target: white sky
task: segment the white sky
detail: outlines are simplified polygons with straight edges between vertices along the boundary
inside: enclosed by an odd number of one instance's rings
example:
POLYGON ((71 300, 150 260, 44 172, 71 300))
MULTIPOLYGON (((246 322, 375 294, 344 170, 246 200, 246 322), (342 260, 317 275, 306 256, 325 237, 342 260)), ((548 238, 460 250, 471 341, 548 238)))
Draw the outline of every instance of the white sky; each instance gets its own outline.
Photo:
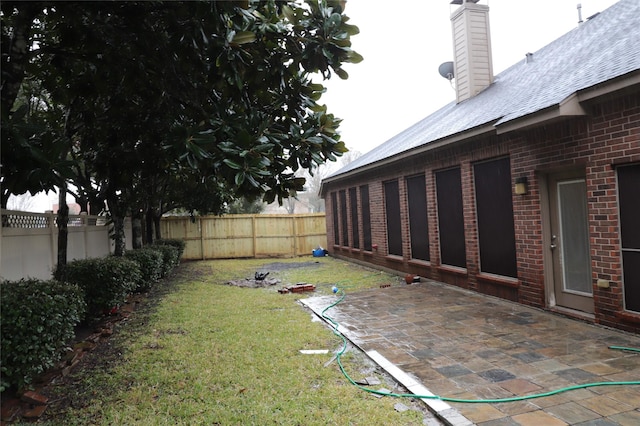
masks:
MULTIPOLYGON (((352 38, 352 47, 365 58, 360 64, 348 64, 344 67, 350 78, 342 81, 336 75, 324 83, 327 89, 320 102, 327 104, 329 112, 343 119, 340 128, 342 139, 351 150, 364 153, 381 144, 455 99, 455 93, 449 82, 438 74, 439 64, 453 60, 450 14, 459 6, 450 4, 450 0, 348 0, 345 13, 350 19, 349 23, 359 26, 360 33, 352 38)), ((579 25, 577 4, 581 3, 583 20, 615 4, 617 0, 481 0, 480 4, 488 5, 492 46, 494 75, 523 59, 528 51, 533 53, 579 25)))

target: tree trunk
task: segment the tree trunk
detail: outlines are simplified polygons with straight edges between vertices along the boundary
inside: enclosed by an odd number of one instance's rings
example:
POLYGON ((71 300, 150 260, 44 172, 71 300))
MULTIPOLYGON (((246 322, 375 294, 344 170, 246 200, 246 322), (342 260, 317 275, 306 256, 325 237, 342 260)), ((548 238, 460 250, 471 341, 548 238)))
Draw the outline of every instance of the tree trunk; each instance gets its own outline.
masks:
MULTIPOLYGON (((64 267, 67 262, 68 230, 69 208, 66 202, 67 187, 66 182, 63 182, 59 189, 59 206, 56 221, 58 228, 58 244, 57 265, 57 269, 64 275, 64 267)), ((63 279, 63 276, 57 276, 58 279, 63 279)))
POLYGON ((87 198, 82 196, 76 196, 75 198, 76 202, 80 207, 80 213, 85 213, 89 214, 89 203, 87 198))
POLYGON ((285 203, 285 207, 289 215, 290 214, 294 214, 295 212, 296 203, 296 199, 292 197, 290 197, 286 199, 285 203))
POLYGON ((142 212, 136 212, 132 217, 132 245, 134 249, 139 249, 143 247, 142 223, 142 212))
POLYGON ((114 228, 114 244, 115 242, 114 255, 117 256, 123 256, 126 250, 126 245, 124 227, 124 217, 119 215, 112 217, 114 228))
POLYGON ((89 193, 89 214, 92 215, 99 215, 104 212, 105 206, 105 200, 99 196, 93 196, 89 193))
POLYGON ((117 195, 113 194, 107 195, 107 202, 114 228, 113 232, 114 246, 114 256, 123 256, 126 249, 124 226, 124 211, 120 207, 117 195))
POLYGON ((160 222, 162 215, 160 214, 156 215, 154 215, 153 219, 154 223, 155 233, 155 239, 157 240, 162 238, 161 234, 160 223, 160 222))
POLYGON ((5 209, 7 208, 8 200, 11 194, 8 192, 5 193, 3 190, 0 206, 1 204, 1 208, 5 209))
POLYGON ((152 243, 154 239, 153 227, 154 223, 154 218, 153 209, 149 206, 146 211, 145 224, 146 238, 147 244, 152 244, 152 243))

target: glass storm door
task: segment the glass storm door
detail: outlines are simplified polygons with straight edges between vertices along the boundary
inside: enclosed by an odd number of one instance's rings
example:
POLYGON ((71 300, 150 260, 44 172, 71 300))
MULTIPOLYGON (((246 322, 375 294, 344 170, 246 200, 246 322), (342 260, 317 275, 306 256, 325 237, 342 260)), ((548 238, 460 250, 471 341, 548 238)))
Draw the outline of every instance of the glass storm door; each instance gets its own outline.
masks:
POLYGON ((584 177, 572 177, 558 175, 550 177, 551 237, 550 249, 552 249, 555 305, 590 313, 594 312, 588 220, 586 183, 584 177))

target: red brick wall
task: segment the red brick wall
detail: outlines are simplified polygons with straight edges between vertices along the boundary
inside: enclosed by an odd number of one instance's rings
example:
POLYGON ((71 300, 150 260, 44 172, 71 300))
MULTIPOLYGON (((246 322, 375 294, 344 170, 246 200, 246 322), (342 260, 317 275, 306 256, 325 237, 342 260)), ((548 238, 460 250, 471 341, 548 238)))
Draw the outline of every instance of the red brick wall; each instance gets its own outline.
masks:
MULTIPOLYGON (((601 104, 589 105, 589 115, 539 127, 529 130, 482 138, 443 148, 383 167, 364 175, 326 184, 327 237, 334 254, 404 272, 413 273, 540 308, 549 308, 545 287, 544 254, 546 249, 543 225, 545 202, 544 184, 547 173, 573 168, 584 170, 586 177, 595 314, 595 322, 640 333, 640 315, 623 313, 621 256, 618 229, 618 210, 615 165, 640 161, 640 93, 633 93, 601 104), (510 156, 512 183, 517 177, 526 176, 528 180, 528 194, 513 196, 514 220, 518 274, 517 280, 502 280, 484 276, 480 272, 473 174, 473 162, 503 156, 510 156), (467 264, 466 272, 440 266, 438 226, 434 172, 451 166, 461 166, 467 264), (369 184, 373 250, 369 252, 334 245, 333 227, 337 220, 333 219, 330 192, 369 184), (405 177, 425 173, 427 188, 427 213, 429 225, 430 262, 410 260, 410 242, 405 177), (387 247, 383 181, 398 179, 400 192, 403 248, 403 260, 387 257, 387 247), (610 280, 610 288, 596 287, 597 279, 610 280)), ((352 225, 349 218, 349 236, 352 225)))

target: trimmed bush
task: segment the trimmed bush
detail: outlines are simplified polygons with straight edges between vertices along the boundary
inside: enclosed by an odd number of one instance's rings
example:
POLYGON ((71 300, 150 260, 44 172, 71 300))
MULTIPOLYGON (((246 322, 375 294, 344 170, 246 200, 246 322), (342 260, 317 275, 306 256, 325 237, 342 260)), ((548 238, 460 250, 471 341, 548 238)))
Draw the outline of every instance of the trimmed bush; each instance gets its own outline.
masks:
POLYGON ((180 254, 179 249, 174 246, 170 245, 152 245, 148 248, 156 251, 162 256, 163 262, 163 268, 162 275, 163 277, 170 273, 175 266, 179 265, 180 254))
POLYGON ((178 263, 184 252, 186 244, 185 241, 177 239, 159 239, 154 242, 154 245, 169 245, 175 247, 179 250, 178 257, 178 263))
POLYGON ((130 259, 137 262, 140 268, 141 276, 137 284, 136 291, 142 291, 147 290, 163 276, 165 265, 165 261, 161 252, 152 248, 143 248, 126 251, 125 254, 125 258, 130 259))
POLYGON ((53 280, 45 281, 33 279, 17 281, 1 281, 0 286, 2 294, 0 307, 1 333, 0 392, 12 386, 22 389, 30 384, 35 377, 54 366, 61 358, 64 349, 74 336, 74 327, 80 322, 86 308, 82 290, 76 285, 53 280))
POLYGON ((77 284, 84 290, 89 315, 99 314, 118 306, 126 301, 127 295, 135 290, 143 275, 137 262, 123 257, 109 256, 104 258, 94 258, 75 260, 64 266, 63 271, 56 271, 56 277, 64 277, 65 281, 77 284))

